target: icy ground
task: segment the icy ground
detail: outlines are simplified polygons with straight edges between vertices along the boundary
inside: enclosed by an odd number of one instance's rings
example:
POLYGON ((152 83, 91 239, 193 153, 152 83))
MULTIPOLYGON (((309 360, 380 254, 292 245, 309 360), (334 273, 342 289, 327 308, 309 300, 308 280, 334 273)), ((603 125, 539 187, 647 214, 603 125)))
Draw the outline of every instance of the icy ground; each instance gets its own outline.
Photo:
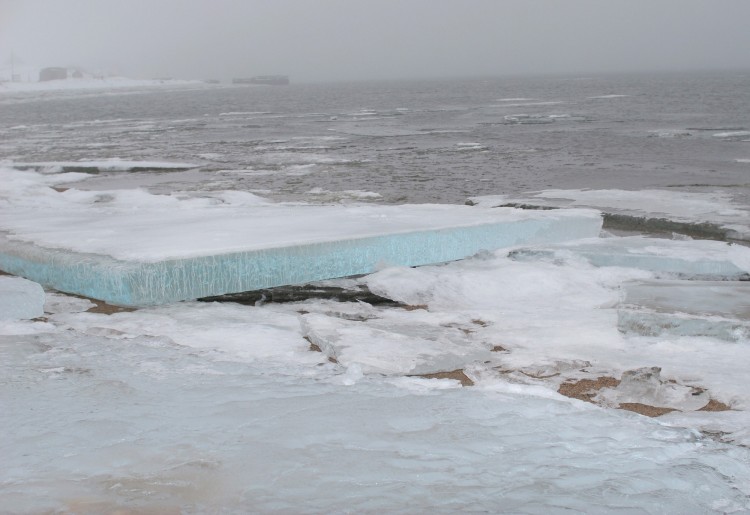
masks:
MULTIPOLYGON (((64 80, 56 80, 41 82, 34 81, 14 82, 0 82, 0 94, 52 92, 99 90, 154 87, 176 87, 203 84, 199 81, 190 80, 162 79, 134 79, 116 76, 98 78, 90 77, 80 78, 71 78, 64 80)), ((33 73, 34 77, 38 76, 38 72, 33 73)))
MULTIPOLYGON (((604 235, 599 239, 498 250, 440 266, 388 267, 357 280, 333 281, 343 288, 363 283, 373 292, 401 303, 395 307, 326 300, 251 305, 187 302, 140 310, 103 309, 84 299, 47 291, 43 318, 0 320, 0 451, 0 498, 7 513, 103 513, 120 509, 154 513, 501 511, 519 513, 606 512, 647 513, 738 513, 750 511, 750 389, 746 371, 750 356, 748 333, 676 335, 686 305, 708 328, 715 319, 746 324, 747 312, 736 305, 749 297, 743 278, 750 270, 750 248, 723 242, 604 235), (701 296, 710 283, 730 285, 739 302, 701 306, 701 296), (657 309, 670 323, 662 326, 622 328, 620 312, 648 315, 657 309), (644 297, 654 283, 667 285, 675 298, 644 297), (655 419, 632 412, 645 406, 667 412, 655 419), (585 384, 580 400, 560 393, 585 384)), ((4 202, 23 203, 29 182, 4 182, 4 202)), ((57 187, 72 175, 50 174, 38 179, 57 187)), ((121 194, 152 201, 143 191, 121 194)))

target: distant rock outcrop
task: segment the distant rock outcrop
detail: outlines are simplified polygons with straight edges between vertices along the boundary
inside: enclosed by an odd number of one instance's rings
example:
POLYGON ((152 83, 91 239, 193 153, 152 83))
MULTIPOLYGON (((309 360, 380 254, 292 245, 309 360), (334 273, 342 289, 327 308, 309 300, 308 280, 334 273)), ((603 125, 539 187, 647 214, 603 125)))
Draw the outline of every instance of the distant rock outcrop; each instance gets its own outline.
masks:
POLYGON ((63 80, 68 78, 68 72, 67 68, 61 67, 48 67, 40 70, 39 75, 39 81, 41 82, 55 80, 63 80))

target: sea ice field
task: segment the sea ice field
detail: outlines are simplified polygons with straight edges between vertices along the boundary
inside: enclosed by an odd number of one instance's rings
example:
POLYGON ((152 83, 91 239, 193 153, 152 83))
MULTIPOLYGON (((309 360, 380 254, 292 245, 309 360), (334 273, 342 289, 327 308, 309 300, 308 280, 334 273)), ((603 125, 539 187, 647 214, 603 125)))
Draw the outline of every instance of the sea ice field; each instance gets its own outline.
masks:
POLYGON ((750 212, 748 185, 750 75, 629 76, 252 87, 189 84, 52 91, 0 91, 0 428, 0 513, 106 513, 749 513, 750 507, 750 212), (108 286, 82 293, 71 287, 88 277, 98 284, 128 267, 158 264, 166 277, 211 284, 230 274, 218 265, 197 276, 176 273, 181 259, 208 260, 233 253, 277 249, 272 264, 301 245, 321 245, 340 257, 337 240, 383 237, 359 257, 408 241, 426 261, 415 263, 379 258, 353 275, 309 257, 295 266, 319 266, 330 279, 309 276, 288 302, 269 283, 253 296, 188 293, 179 300, 162 295, 152 302, 103 302, 108 286), (463 240, 407 241, 414 232, 453 230, 477 240, 476 228, 514 236, 486 240, 476 249, 463 240))

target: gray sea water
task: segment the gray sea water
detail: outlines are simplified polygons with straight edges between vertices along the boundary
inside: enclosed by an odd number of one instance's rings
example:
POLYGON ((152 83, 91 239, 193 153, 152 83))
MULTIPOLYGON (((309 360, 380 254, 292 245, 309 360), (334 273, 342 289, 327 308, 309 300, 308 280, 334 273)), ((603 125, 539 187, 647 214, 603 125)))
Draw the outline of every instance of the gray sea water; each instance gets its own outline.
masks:
POLYGON ((0 159, 15 162, 92 160, 112 158, 182 162, 200 165, 197 170, 181 173, 104 173, 87 182, 90 188, 145 185, 153 191, 241 189, 284 200, 328 201, 344 198, 391 203, 423 202, 462 203, 467 196, 525 192, 551 188, 671 188, 693 191, 722 189, 746 204, 750 185, 750 123, 750 73, 733 73, 547 77, 322 84, 293 84, 287 87, 206 85, 100 92, 7 93, 0 98, 0 159))

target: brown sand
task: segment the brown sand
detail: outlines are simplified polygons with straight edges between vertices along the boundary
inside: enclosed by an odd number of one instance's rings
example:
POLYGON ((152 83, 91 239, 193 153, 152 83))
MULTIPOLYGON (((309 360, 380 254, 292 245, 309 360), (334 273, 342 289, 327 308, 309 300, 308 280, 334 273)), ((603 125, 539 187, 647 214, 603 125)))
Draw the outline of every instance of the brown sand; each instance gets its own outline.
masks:
MULTIPOLYGON (((602 376, 595 380, 587 379, 582 379, 578 381, 567 382, 560 385, 558 392, 568 397, 574 398, 595 404, 593 398, 600 389, 608 387, 613 388, 618 386, 621 381, 611 377, 602 376)), ((618 408, 630 411, 651 417, 657 417, 673 411, 679 411, 675 409, 666 407, 660 407, 639 403, 621 403, 618 408)), ((731 409, 728 405, 710 398, 708 404, 696 411, 709 411, 713 412, 726 411, 731 409)), ((696 391, 701 392, 706 391, 701 388, 696 388, 696 391)))
POLYGON ((621 381, 612 377, 602 376, 594 380, 588 379, 583 379, 573 382, 567 382, 560 385, 558 392, 565 396, 593 403, 593 398, 600 389, 607 387, 613 388, 618 386, 621 381))
POLYGON ((128 307, 124 307, 112 305, 102 301, 85 297, 81 298, 86 298, 95 304, 95 306, 87 310, 87 312, 94 313, 106 314, 108 315, 121 312, 132 312, 136 310, 136 308, 128 307))
POLYGON ((445 372, 440 372, 428 374, 422 374, 410 375, 406 377, 419 377, 431 379, 433 378, 438 379, 449 379, 458 380, 462 386, 473 386, 474 384, 472 380, 467 376, 462 369, 457 369, 457 370, 445 372))
MULTIPOLYGON (((574 382, 567 382, 560 385, 558 392, 566 396, 592 403, 596 402, 592 399, 600 389, 607 388, 615 388, 620 384, 620 380, 611 377, 603 376, 594 380, 588 379, 584 379, 574 382)), ((651 417, 657 417, 676 410, 671 408, 652 406, 640 403, 621 403, 618 408, 634 412, 651 417)))
POLYGON ((621 409, 626 410, 650 417, 657 417, 673 411, 677 411, 676 409, 664 407, 657 407, 639 403, 621 403, 618 408, 621 409))
POLYGON ((713 400, 715 399, 710 399, 708 403, 703 407, 696 411, 706 411, 713 412, 728 411, 732 409, 729 406, 719 401, 713 400))

